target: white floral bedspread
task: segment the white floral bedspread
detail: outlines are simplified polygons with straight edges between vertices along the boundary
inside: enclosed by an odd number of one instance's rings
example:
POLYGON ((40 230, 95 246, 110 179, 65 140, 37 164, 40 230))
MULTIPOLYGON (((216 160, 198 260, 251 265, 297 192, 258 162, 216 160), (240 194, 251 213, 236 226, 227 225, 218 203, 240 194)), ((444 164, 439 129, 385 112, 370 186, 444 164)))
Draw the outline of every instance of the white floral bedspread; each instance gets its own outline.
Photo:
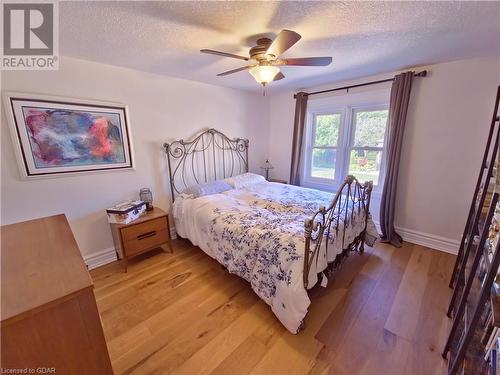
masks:
MULTIPOLYGON (((234 273, 248 281, 257 295, 269 305, 282 324, 292 333, 297 332, 307 312, 310 300, 303 284, 303 269, 305 241, 304 236, 304 221, 310 219, 320 206, 329 206, 334 194, 283 184, 263 182, 240 189, 234 189, 222 193, 191 199, 180 196, 174 203, 174 218, 177 232, 180 236, 189 238, 192 242, 227 268, 229 272, 234 273)), ((336 255, 342 251, 342 238, 336 238, 334 231, 330 236, 327 255, 325 251, 324 241, 318 262, 314 262, 309 278, 309 287, 314 286, 317 281, 317 274, 325 269, 328 262, 333 261, 336 255)), ((365 214, 355 209, 351 219, 350 213, 344 241, 346 245, 363 231, 365 223, 365 214)), ((371 235, 377 237, 376 229, 370 217, 368 228, 371 235)))

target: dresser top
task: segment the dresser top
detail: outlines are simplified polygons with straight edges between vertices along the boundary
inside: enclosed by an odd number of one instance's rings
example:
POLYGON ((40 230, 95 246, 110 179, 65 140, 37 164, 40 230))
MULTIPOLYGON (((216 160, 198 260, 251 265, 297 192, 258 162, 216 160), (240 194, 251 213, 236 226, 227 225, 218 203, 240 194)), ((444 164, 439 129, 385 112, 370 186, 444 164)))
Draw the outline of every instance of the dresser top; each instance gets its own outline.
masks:
POLYGON ((65 215, 61 214, 9 225, 2 226, 0 231, 1 237, 1 322, 55 302, 71 294, 92 286, 92 281, 84 263, 77 244, 65 215))

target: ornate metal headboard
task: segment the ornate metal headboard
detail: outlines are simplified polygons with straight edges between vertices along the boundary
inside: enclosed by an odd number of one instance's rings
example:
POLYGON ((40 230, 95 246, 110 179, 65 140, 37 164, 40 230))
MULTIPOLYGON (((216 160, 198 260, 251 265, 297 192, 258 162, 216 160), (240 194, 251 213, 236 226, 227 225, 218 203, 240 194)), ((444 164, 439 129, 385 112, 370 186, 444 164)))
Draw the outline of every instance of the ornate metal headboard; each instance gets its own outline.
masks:
POLYGON ((182 139, 163 144, 167 156, 172 200, 185 189, 192 185, 212 181, 229 177, 248 172, 248 147, 249 143, 248 139, 236 138, 232 139, 214 128, 202 131, 191 140, 185 141, 182 139))

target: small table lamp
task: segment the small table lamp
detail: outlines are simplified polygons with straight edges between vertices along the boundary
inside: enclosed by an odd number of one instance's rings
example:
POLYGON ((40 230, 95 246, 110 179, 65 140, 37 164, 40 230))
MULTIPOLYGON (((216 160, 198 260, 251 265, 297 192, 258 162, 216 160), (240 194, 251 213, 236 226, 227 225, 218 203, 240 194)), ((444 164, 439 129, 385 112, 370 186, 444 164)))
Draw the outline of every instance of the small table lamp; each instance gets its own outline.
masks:
POLYGON ((268 161, 270 160, 266 160, 261 166, 260 168, 265 170, 265 176, 266 180, 269 180, 269 170, 274 168, 274 166, 268 161))
POLYGON ((146 203, 146 210, 149 211, 153 210, 153 204, 152 206, 153 198, 152 193, 150 189, 148 188, 141 188, 140 191, 140 199, 144 202, 146 203))

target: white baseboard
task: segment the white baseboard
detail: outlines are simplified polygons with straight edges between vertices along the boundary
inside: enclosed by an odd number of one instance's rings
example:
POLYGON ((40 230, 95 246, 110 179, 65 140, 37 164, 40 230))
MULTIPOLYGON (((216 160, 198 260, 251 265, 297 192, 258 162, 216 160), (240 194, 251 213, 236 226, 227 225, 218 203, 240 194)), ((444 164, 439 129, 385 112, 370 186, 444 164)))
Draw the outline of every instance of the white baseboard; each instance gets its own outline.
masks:
MULTIPOLYGON (((91 270, 113 262, 118 260, 114 246, 106 249, 84 256, 84 261, 87 266, 88 270, 91 270)), ((176 239, 177 235, 174 227, 170 228, 171 239, 176 239)))
POLYGON ((460 243, 459 241, 444 237, 436 235, 425 233, 419 231, 411 230, 403 228, 396 227, 396 231, 402 236, 403 240, 412 243, 424 246, 426 247, 456 255, 458 251, 460 243))
MULTIPOLYGON (((397 226, 395 228, 397 233, 401 235, 404 241, 415 244, 423 246, 448 253, 455 255, 457 254, 460 243, 459 241, 455 240, 445 237, 404 228, 397 226)), ((374 222, 376 227, 380 234, 380 226, 379 222, 374 222)))
POLYGON ((116 252, 114 247, 113 247, 97 252, 87 255, 83 257, 88 269, 91 270, 109 263, 116 261, 117 257, 116 252))

